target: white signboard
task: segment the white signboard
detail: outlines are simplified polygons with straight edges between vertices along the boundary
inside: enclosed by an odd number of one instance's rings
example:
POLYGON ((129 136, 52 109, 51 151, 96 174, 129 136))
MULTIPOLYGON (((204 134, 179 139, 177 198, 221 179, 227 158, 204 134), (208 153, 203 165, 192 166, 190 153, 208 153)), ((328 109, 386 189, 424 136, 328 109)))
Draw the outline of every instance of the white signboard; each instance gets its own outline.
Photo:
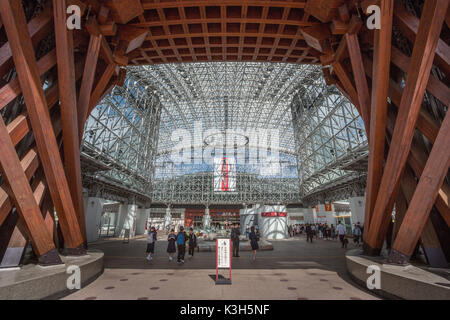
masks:
POLYGON ((230 268, 231 266, 231 239, 217 239, 216 251, 217 259, 217 268, 230 268))

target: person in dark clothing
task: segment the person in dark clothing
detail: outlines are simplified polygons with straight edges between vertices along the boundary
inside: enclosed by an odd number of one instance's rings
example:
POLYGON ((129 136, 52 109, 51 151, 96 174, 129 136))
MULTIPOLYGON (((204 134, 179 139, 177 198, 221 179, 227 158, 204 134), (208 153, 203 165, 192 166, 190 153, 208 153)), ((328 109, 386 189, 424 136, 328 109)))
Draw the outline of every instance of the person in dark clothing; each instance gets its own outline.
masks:
POLYGON ((157 235, 155 227, 151 227, 151 228, 148 234, 147 241, 147 247, 146 251, 147 255, 147 260, 150 261, 152 260, 155 248, 155 244, 157 240, 157 235))
POLYGON ((310 224, 307 224, 306 227, 305 231, 306 231, 307 238, 307 242, 311 242, 312 243, 313 241, 314 231, 310 224))
POLYGON ((176 241, 177 245, 178 252, 177 261, 179 263, 184 263, 185 251, 187 236, 185 232, 183 227, 180 227, 180 231, 177 235, 176 241))
POLYGON ((239 248, 240 238, 239 240, 240 232, 239 227, 237 223, 236 223, 234 227, 231 231, 232 249, 233 253, 233 257, 239 257, 239 248))
POLYGON ((259 241, 259 237, 257 233, 256 231, 255 233, 255 227, 253 226, 252 225, 249 237, 251 246, 253 252, 253 256, 252 259, 255 260, 256 260, 256 252, 259 248, 258 241, 259 241))
POLYGON ((189 230, 188 238, 189 248, 188 253, 192 258, 194 255, 194 250, 197 245, 197 238, 193 231, 193 230, 192 226, 189 230))
POLYGON ((169 256, 169 261, 172 261, 173 259, 174 254, 176 251, 176 236, 174 230, 175 229, 171 229, 169 234, 168 237, 168 243, 167 252, 169 256))

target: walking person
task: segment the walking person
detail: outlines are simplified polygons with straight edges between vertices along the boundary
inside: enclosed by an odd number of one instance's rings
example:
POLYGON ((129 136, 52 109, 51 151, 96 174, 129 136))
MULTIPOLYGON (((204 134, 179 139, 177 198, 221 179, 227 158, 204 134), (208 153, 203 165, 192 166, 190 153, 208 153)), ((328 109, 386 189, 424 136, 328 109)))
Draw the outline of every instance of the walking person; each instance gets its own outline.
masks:
POLYGON ((168 237, 168 243, 167 252, 169 256, 169 261, 171 262, 173 259, 174 255, 176 251, 176 238, 177 238, 175 234, 174 229, 171 229, 169 234, 168 237))
POLYGON ((185 251, 187 236, 185 232, 183 227, 181 225, 180 230, 180 231, 177 236, 176 240, 178 252, 177 261, 179 263, 184 263, 185 251))
POLYGON ((251 247, 253 252, 253 255, 252 259, 255 260, 256 260, 256 252, 259 248, 258 241, 259 241, 259 237, 256 231, 254 226, 252 226, 250 230, 250 233, 249 238, 251 247))
POLYGON ((197 245, 197 238, 194 232, 192 227, 190 227, 188 236, 188 240, 189 248, 188 253, 191 259, 194 255, 194 250, 197 245))
POLYGON ((342 221, 338 221, 338 225, 336 229, 337 233, 339 237, 340 243, 341 241, 342 248, 344 248, 344 241, 346 232, 346 228, 345 227, 341 222, 342 221))
POLYGON ((360 238, 362 233, 360 228, 359 224, 356 224, 354 230, 353 229, 354 242, 358 247, 360 243, 360 238))
POLYGON ((231 235, 232 247, 233 257, 239 257, 239 250, 240 238, 239 240, 240 232, 238 223, 236 223, 231 231, 231 235))
POLYGON ((307 224, 306 227, 305 231, 306 233, 307 238, 307 242, 311 242, 312 244, 313 240, 313 237, 314 231, 310 224, 307 224))
POLYGON ((156 227, 151 227, 151 228, 148 234, 147 241, 147 247, 146 251, 147 255, 146 259, 149 261, 151 261, 153 257, 152 257, 154 253, 155 248, 155 244, 157 240, 157 234, 155 228, 156 227))
POLYGON ((246 226, 246 230, 245 228, 246 232, 246 236, 247 240, 249 240, 250 232, 248 224, 246 226))
POLYGON ((331 239, 334 240, 335 240, 337 236, 336 235, 336 230, 333 224, 331 224, 330 231, 331 239))

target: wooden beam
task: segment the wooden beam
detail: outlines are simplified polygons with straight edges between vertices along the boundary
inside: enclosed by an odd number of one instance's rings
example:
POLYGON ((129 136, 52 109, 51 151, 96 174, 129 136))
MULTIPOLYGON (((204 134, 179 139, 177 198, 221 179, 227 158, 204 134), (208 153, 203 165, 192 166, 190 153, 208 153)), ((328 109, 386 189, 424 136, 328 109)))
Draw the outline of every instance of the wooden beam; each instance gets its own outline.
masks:
POLYGON ((132 51, 142 46, 143 43, 149 34, 149 30, 147 29, 138 28, 130 26, 123 25, 118 28, 118 35, 119 41, 125 43, 124 50, 125 48, 125 55, 132 51))
POLYGON ((143 8, 140 0, 130 0, 126 1, 120 0, 105 0, 104 3, 110 10, 111 15, 114 20, 121 24, 125 24, 134 18, 144 13, 144 9, 143 8))
MULTIPOLYGON (((365 223, 364 234, 370 233, 372 215, 379 189, 379 185, 381 180, 383 167, 385 146, 387 103, 390 73, 391 42, 392 36, 393 7, 394 5, 393 0, 381 0, 381 29, 375 31, 373 68, 370 124, 369 147, 369 157, 367 181, 365 211, 365 223)), ((369 249, 364 245, 366 253, 369 249)))
POLYGON ((53 0, 54 17, 55 27, 55 39, 56 43, 59 92, 61 104, 61 118, 63 133, 65 171, 71 194, 75 211, 84 241, 86 242, 86 229, 84 207, 82 196, 81 165, 80 162, 80 148, 78 136, 78 126, 76 88, 73 40, 72 33, 66 28, 66 12, 67 4, 66 0, 53 0))
MULTIPOLYGON (((411 147, 411 151, 408 157, 407 163, 417 177, 420 177, 422 174, 427 161, 428 154, 423 138, 420 133, 416 131, 413 140, 411 147)), ((448 195, 450 194, 449 188, 447 184, 443 184, 442 188, 439 191, 435 204, 437 209, 445 221, 446 217, 450 217, 450 212, 448 195)), ((390 106, 389 110, 387 127, 390 134, 392 135, 394 131, 395 125, 395 120, 397 116, 397 111, 390 106)), ((412 197, 412 192, 409 198, 408 203, 412 197)), ((405 189, 402 183, 402 189, 405 189)), ((431 142, 434 143, 435 139, 431 142)), ((402 182, 404 179, 402 177, 402 182)))
MULTIPOLYGON (((401 2, 396 1, 394 14, 396 19, 395 18, 396 25, 398 25, 404 36, 408 38, 411 42, 415 42, 418 34, 419 28, 419 19, 405 9, 401 2)), ((435 64, 450 78, 450 46, 445 43, 442 39, 438 39, 437 48, 436 46, 435 64)))
MULTIPOLYGON (((26 176, 28 180, 31 180, 36 171, 39 167, 40 163, 36 146, 32 146, 25 157, 21 160, 21 164, 26 176)), ((0 187, 0 226, 7 217, 11 210, 13 206, 13 201, 8 194, 8 188, 6 184, 2 184, 0 187)), ((56 113, 52 118, 54 132, 57 137, 62 130, 60 121, 59 117, 56 113)), ((14 140, 9 127, 13 124, 11 123, 7 126, 7 130, 14 146, 19 142, 14 140)), ((27 123, 27 119, 25 116, 25 123, 27 123)))
POLYGON ((377 255, 381 249, 387 230, 389 219, 398 190, 399 182, 407 160, 417 120, 428 80, 437 44, 444 19, 448 6, 448 0, 430 0, 425 3, 408 73, 392 140, 392 147, 389 152, 379 190, 373 213, 373 218, 370 223, 369 234, 365 238, 367 247, 372 249, 377 255))
MULTIPOLYGON (((439 129, 439 123, 423 108, 421 108, 416 126, 417 129, 432 143, 434 142, 437 136, 439 129)), ((390 82, 389 93, 389 97, 393 103, 392 105, 399 108, 401 101, 402 94, 401 87, 391 79, 390 82)), ((372 64, 370 60, 366 57, 363 58, 366 72, 366 74, 370 79, 373 75, 368 71, 371 70, 372 64)))
MULTIPOLYGON (((450 89, 433 75, 431 75, 427 84, 427 91, 443 103, 444 105, 449 106, 450 104, 450 89)), ((407 72, 410 65, 411 59, 405 55, 397 48, 393 46, 392 49, 392 62, 405 73, 407 72)))
POLYGON ((403 183, 403 179, 402 182, 402 191, 396 199, 395 210, 396 208, 395 215, 393 233, 393 241, 395 242, 396 237, 400 228, 402 222, 407 209, 407 203, 406 198, 404 194, 403 183))
POLYGON ((329 29, 327 25, 316 25, 311 27, 303 28, 300 30, 303 37, 309 46, 323 53, 329 53, 331 48, 329 41, 331 34, 329 29))
MULTIPOLYGON (((7 84, 0 88, 0 111, 5 107, 22 93, 22 92, 18 78, 14 78, 7 84)), ((56 55, 56 49, 52 49, 37 62, 39 72, 40 77, 50 70, 55 66, 57 62, 56 55)), ((75 46, 79 44, 77 40, 74 43, 75 46)))
POLYGON ((447 113, 438 136, 432 150, 406 214, 391 252, 388 260, 392 263, 401 264, 408 263, 409 259, 422 232, 429 217, 429 214, 438 194, 438 191, 442 184, 450 166, 450 155, 448 151, 450 148, 450 141, 448 138, 450 135, 450 114, 447 113))
MULTIPOLYGON (((31 130, 28 117, 28 112, 24 111, 8 124, 7 129, 13 143, 15 147, 31 130)), ((47 89, 45 93, 49 111, 54 107, 59 100, 59 89, 57 83, 51 87, 47 89)), ((56 137, 60 133, 56 129, 56 127, 60 121, 57 116, 53 116, 52 121, 56 137)), ((81 76, 82 65, 81 62, 78 62, 76 68, 76 79, 78 80, 81 76)))
POLYGON ((113 64, 109 64, 106 68, 99 80, 91 96, 90 101, 88 112, 83 122, 83 128, 88 116, 90 113, 100 101, 102 96, 103 96, 104 92, 108 85, 113 75, 115 74, 117 65, 113 64))
MULTIPOLYGON (((447 86, 438 79, 433 75, 431 75, 428 82, 427 87, 427 91, 439 100, 445 105, 450 105, 450 91, 447 86)), ((411 60, 409 57, 404 54, 396 47, 392 45, 392 50, 391 59, 392 63, 398 67, 401 70, 406 73, 407 73, 411 60)), ((373 44, 373 40, 372 42, 369 38, 369 42, 373 44)))
POLYGON ((355 82, 359 105, 361 111, 361 115, 365 125, 367 136, 370 141, 370 94, 368 86, 367 79, 365 74, 363 62, 357 34, 345 34, 345 40, 346 40, 352 66, 355 82))
POLYGON ((103 37, 102 35, 91 35, 88 49, 86 59, 80 91, 79 95, 78 106, 78 128, 79 142, 81 143, 82 138, 84 129, 85 120, 88 112, 95 75, 95 71, 97 67, 98 58, 100 50, 103 37))
POLYGON ((115 36, 117 32, 117 24, 113 21, 111 21, 101 25, 99 27, 102 34, 102 35, 107 36, 115 36))
MULTIPOLYGON (((62 262, 56 250, 51 237, 44 225, 44 220, 38 205, 33 194, 33 192, 19 160, 17 154, 4 124, 3 119, 0 119, 0 147, 2 154, 0 157, 0 169, 2 173, 2 177, 6 180, 11 191, 11 195, 15 206, 18 211, 21 218, 28 231, 29 236, 34 248, 39 256, 40 263, 45 264, 61 264, 62 262)), ((2 13, 2 18, 6 26, 9 22, 2 13)))
MULTIPOLYGON (((100 54, 103 60, 108 64, 114 64, 114 60, 112 51, 105 37, 101 37, 101 43, 100 54)), ((87 22, 85 26, 91 36, 100 36, 103 34, 102 33, 98 24, 96 20, 92 17, 87 21, 87 22)))
MULTIPOLYGON (((417 187, 417 183, 415 177, 421 178, 426 162, 426 151, 422 136, 417 131, 414 138, 413 146, 419 148, 423 147, 420 158, 425 158, 422 165, 421 159, 416 159, 413 150, 408 158, 408 164, 405 169, 401 179, 400 186, 402 193, 399 193, 396 199, 396 205, 403 194, 408 205, 409 205, 417 187)), ((430 217, 429 217, 421 236, 421 243, 430 266, 435 267, 443 267, 447 265, 446 259, 436 232, 430 217)), ((387 129, 391 137, 394 131, 396 115, 393 108, 390 108, 390 112, 388 118, 388 122, 387 129)), ((400 223, 394 225, 394 229, 397 235, 399 230, 405 214, 406 214, 406 209, 404 212, 400 212, 400 223)), ((395 219, 397 223, 397 216, 399 213, 396 206, 395 219)))
MULTIPOLYGON (((7 84, 0 88, 0 111, 5 107, 17 97, 21 92, 19 81, 16 77, 7 84)), ((52 50, 48 53, 38 61, 38 66, 40 76, 41 75, 51 69, 56 63, 56 50, 52 50)))
MULTIPOLYGON (((52 29, 52 21, 53 17, 51 8, 45 8, 41 13, 34 18, 28 23, 27 28, 32 39, 34 45, 40 42, 52 29)), ((8 72, 11 67, 13 62, 10 45, 7 41, 0 49, 0 79, 8 72)))
POLYGON ((354 86, 352 82, 351 78, 349 74, 342 64, 339 62, 333 62, 332 65, 334 73, 336 74, 351 103, 355 106, 359 113, 361 114, 361 110, 359 105, 358 96, 358 95, 354 86))
POLYGON ((39 77, 38 69, 30 36, 26 28, 26 21, 21 2, 10 0, 0 0, 0 11, 12 53, 30 119, 40 156, 54 204, 58 213, 58 217, 61 224, 67 246, 71 254, 84 254, 83 239, 66 178, 52 126, 43 89, 39 77))

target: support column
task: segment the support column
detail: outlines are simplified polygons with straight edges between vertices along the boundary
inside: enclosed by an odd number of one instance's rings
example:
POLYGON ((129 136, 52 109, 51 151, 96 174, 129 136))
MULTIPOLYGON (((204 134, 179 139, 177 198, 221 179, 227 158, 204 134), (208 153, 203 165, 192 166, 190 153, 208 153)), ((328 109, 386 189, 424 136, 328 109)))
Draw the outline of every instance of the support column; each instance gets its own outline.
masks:
POLYGON ((120 237, 124 235, 125 233, 125 229, 129 229, 130 231, 130 237, 133 237, 135 235, 136 217, 137 206, 133 204, 124 204, 119 206, 119 222, 116 229, 115 234, 116 237, 120 237))
POLYGON ((364 226, 365 210, 365 198, 363 197, 351 197, 349 200, 351 213, 352 221, 355 224, 359 222, 360 226, 364 226))
POLYGON ((239 214, 240 216, 240 232, 242 235, 245 234, 246 224, 245 217, 247 216, 248 212, 248 208, 247 204, 243 203, 244 209, 241 209, 239 214))
POLYGON ((170 204, 169 204, 166 210, 166 215, 165 213, 163 228, 165 230, 169 227, 172 222, 171 209, 170 204))
POLYGON ((146 233, 145 226, 146 228, 146 223, 148 220, 150 212, 150 209, 147 209, 143 208, 137 210, 136 226, 135 235, 142 235, 146 233))
POLYGON ((88 242, 93 242, 99 240, 99 231, 103 209, 103 205, 104 201, 102 199, 95 197, 88 197, 86 201, 86 205, 85 209, 86 215, 86 234, 88 242))
POLYGON ((203 218, 203 229, 209 229, 211 226, 211 219, 209 206, 207 205, 205 209, 205 214, 203 218))
POLYGON ((301 209, 304 215, 304 222, 310 224, 314 222, 314 208, 303 208, 301 209))

